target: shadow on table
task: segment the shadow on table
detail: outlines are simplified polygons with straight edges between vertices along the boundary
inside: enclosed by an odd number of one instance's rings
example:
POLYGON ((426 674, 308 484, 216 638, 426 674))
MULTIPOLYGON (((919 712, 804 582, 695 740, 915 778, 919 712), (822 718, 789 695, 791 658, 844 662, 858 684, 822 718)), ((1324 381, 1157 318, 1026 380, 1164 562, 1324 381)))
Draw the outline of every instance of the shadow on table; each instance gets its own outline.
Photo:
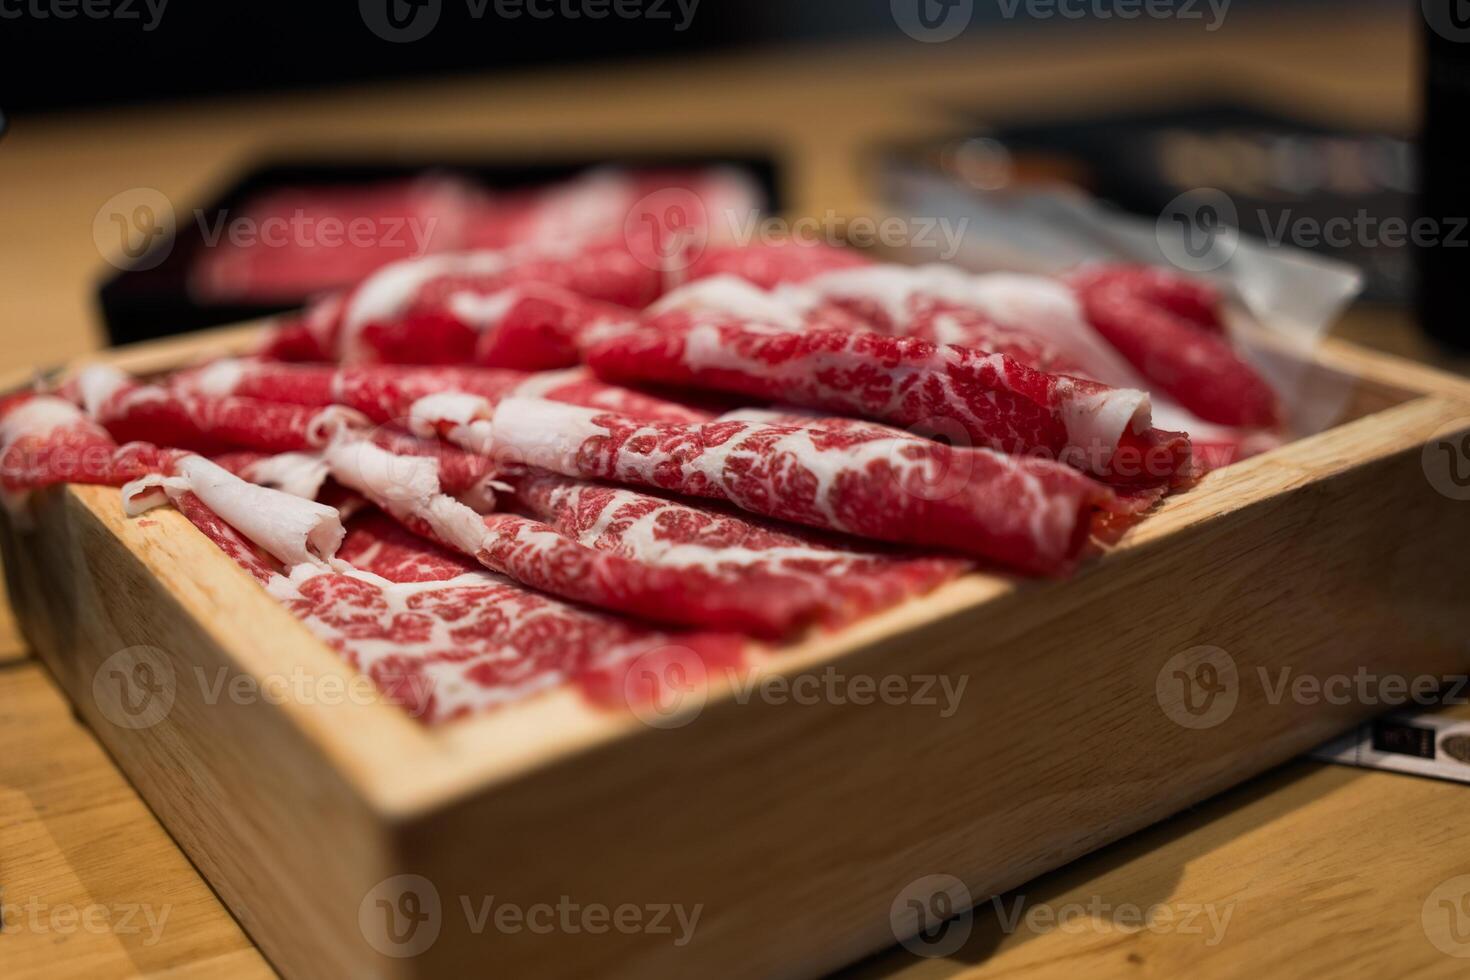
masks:
POLYGON ((1031 928, 1014 917, 1038 906, 1057 907, 1094 901, 1114 910, 1129 905, 1144 911, 1158 904, 1180 904, 1177 888, 1189 863, 1221 845, 1222 837, 1200 832, 1213 824, 1230 839, 1245 835, 1280 816, 1280 810, 1260 803, 1295 786, 1293 805, 1328 795, 1367 773, 1343 769, 1340 780, 1326 781, 1304 798, 1302 782, 1322 769, 1322 764, 1295 760, 1160 823, 1129 836, 1005 894, 976 902, 971 933, 960 949, 944 957, 926 958, 897 945, 834 974, 844 980, 870 980, 899 976, 948 977, 983 964, 1004 945, 1008 950, 1050 932, 1031 928), (1147 862, 1144 874, 1119 873, 1136 862, 1147 862))

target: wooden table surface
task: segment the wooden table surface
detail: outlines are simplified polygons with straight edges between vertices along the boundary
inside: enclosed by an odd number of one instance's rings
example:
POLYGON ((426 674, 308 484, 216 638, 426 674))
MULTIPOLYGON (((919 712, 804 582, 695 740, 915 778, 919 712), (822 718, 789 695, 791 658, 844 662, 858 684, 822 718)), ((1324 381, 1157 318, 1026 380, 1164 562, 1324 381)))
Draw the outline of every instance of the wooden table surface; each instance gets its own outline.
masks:
MULTIPOLYGON (((91 234, 93 218, 111 196, 138 186, 158 189, 182 210, 254 158, 292 146, 375 153, 421 147, 515 155, 680 148, 774 149, 789 168, 788 196, 796 211, 862 213, 867 201, 864 163, 883 142, 948 131, 957 106, 1012 116, 1139 101, 1192 89, 1261 100, 1347 122, 1406 128, 1415 110, 1415 26, 1406 6, 1402 17, 1332 11, 1264 19, 1233 15, 1213 34, 1180 24, 1130 23, 1084 37, 1071 28, 944 44, 731 56, 698 62, 540 72, 489 80, 462 80, 18 121, 0 146, 0 207, 9 233, 0 241, 0 370, 60 362, 101 343, 92 290, 107 267, 91 234)), ((1470 900, 1435 888, 1470 869, 1470 830, 1460 818, 1470 787, 1298 761, 1050 875, 976 911, 966 943, 946 957, 929 960, 899 949, 852 968, 856 976, 1178 976, 1237 976, 1278 970, 1339 976, 1465 975, 1470 943, 1452 944, 1470 925, 1470 900), (1139 929, 1128 916, 1131 907, 1166 911, 1170 925, 1139 929), (1062 926, 1034 916, 1006 929, 1019 905, 1064 913, 1062 926)), ((270 968, 68 708, 0 606, 0 959, 5 977, 268 976, 270 968)), ((1396 353, 1440 361, 1397 313, 1354 312, 1338 332, 1396 353)))

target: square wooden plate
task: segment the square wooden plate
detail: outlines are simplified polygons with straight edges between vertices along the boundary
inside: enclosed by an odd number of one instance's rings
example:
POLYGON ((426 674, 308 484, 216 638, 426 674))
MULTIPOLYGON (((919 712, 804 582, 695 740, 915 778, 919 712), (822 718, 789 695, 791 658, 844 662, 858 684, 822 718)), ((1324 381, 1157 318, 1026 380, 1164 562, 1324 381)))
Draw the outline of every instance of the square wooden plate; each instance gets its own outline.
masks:
MULTIPOLYGON (((835 678, 841 696, 750 696, 725 685, 653 723, 593 708, 567 690, 431 729, 375 698, 353 697, 355 674, 175 511, 124 518, 115 488, 71 486, 36 496, 25 530, 6 520, 0 529, 11 596, 23 631, 113 756, 273 963, 287 976, 450 976, 470 970, 544 976, 809 975, 870 953, 926 924, 900 897, 928 875, 954 875, 978 902, 1262 771, 1389 706, 1370 697, 1312 696, 1279 680, 1447 676, 1470 667, 1464 618, 1470 586, 1470 507, 1449 457, 1470 440, 1470 384, 1423 368, 1327 342, 1306 369, 1314 378, 1351 382, 1354 396, 1340 425, 1209 475, 1197 488, 1170 498, 1108 554, 1065 582, 1023 582, 977 573, 838 633, 813 637, 756 663, 757 678, 835 678), (952 714, 917 696, 864 704, 853 693, 887 679, 966 686, 952 714), (690 935, 673 909, 700 916, 690 935)), ((246 327, 114 352, 108 359, 141 373, 243 348, 257 328, 246 327)))

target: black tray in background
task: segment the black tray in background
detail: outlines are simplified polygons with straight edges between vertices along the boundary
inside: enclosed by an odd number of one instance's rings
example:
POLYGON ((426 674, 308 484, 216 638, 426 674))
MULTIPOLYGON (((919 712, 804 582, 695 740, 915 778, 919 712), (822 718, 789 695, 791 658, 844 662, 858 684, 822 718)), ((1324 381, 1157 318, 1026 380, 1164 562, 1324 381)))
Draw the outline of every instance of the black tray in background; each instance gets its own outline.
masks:
POLYGON ((776 212, 782 208, 781 176, 775 155, 703 153, 647 155, 614 154, 539 161, 467 159, 462 153, 437 157, 427 154, 408 159, 307 157, 267 159, 246 169, 203 206, 178 212, 175 239, 157 244, 156 249, 172 248, 163 261, 154 266, 145 253, 135 269, 117 271, 99 283, 98 300, 108 340, 115 345, 159 338, 199 329, 268 316, 299 307, 308 297, 291 304, 209 303, 189 294, 189 272, 204 242, 201 226, 214 227, 222 212, 235 212, 253 197, 271 189, 298 186, 363 185, 433 173, 460 177, 496 192, 556 183, 595 167, 613 166, 631 169, 689 169, 710 166, 729 166, 748 175, 763 194, 765 211, 776 212))

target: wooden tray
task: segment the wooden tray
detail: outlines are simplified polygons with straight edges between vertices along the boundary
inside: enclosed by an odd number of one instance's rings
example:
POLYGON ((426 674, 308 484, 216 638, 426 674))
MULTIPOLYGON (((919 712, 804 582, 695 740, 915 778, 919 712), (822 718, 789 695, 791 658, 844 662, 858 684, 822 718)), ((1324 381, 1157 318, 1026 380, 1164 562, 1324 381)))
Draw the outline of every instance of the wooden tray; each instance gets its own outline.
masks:
MULTIPOLYGON (((671 728, 592 709, 567 691, 431 730, 375 700, 332 696, 354 673, 174 511, 126 520, 114 488, 66 487, 35 498, 30 530, 0 526, 11 598, 27 636, 112 755, 275 965, 287 976, 450 976, 468 970, 555 976, 809 975, 875 951, 923 924, 903 900, 925 875, 955 875, 977 902, 1153 822, 1320 742, 1385 706, 1353 699, 1277 696, 1281 668, 1296 677, 1449 675, 1470 668, 1463 621, 1470 574, 1470 506, 1426 469, 1438 440, 1470 438, 1470 383, 1331 342, 1316 352, 1313 376, 1355 380, 1349 422, 1211 475, 1197 489, 1171 498, 1109 554, 1066 582, 1022 583, 976 574, 840 633, 806 641, 757 666, 759 675, 968 679, 958 710, 946 718, 932 705, 746 698, 721 690, 671 728), (644 925, 673 904, 700 916, 687 944, 670 914, 659 931, 561 915, 573 902, 578 910, 634 906, 644 925), (117 679, 144 646, 150 683, 170 707, 139 727, 137 690, 117 679), (531 915, 531 922, 495 917, 503 904, 531 915), (275 696, 281 677, 312 696, 275 696), (1219 698, 1208 700, 1188 680, 1213 682, 1219 698), (549 933, 537 905, 558 910, 549 933)), ((159 370, 248 343, 248 328, 122 350, 110 358, 133 371, 159 370)))

